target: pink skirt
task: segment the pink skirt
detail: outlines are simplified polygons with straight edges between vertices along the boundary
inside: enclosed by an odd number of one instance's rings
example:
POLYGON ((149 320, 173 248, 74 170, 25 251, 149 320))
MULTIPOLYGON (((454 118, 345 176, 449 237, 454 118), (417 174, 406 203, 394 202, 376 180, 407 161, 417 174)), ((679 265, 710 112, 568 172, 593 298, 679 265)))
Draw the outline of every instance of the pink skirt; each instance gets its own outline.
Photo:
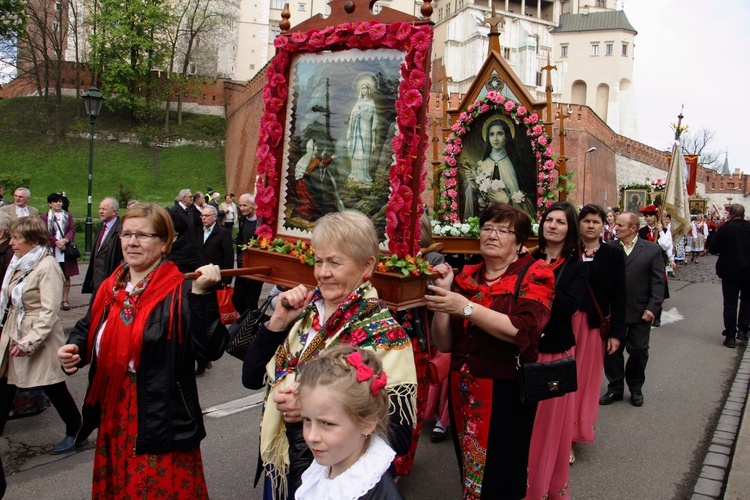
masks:
POLYGON ((573 442, 593 443, 598 415, 600 393, 603 370, 603 362, 605 346, 600 336, 600 328, 589 328, 587 312, 577 311, 572 318, 572 325, 576 341, 575 353, 577 368, 578 390, 573 395, 574 406, 573 419, 573 442))
MULTIPOLYGON (((569 498, 569 478, 570 472, 569 455, 572 443, 573 425, 573 397, 575 393, 568 393, 563 396, 542 401, 538 406, 531 439, 528 467, 529 473, 529 487, 526 500, 540 500, 569 498)), ((539 353, 538 362, 546 362, 564 358, 567 353, 539 353)))

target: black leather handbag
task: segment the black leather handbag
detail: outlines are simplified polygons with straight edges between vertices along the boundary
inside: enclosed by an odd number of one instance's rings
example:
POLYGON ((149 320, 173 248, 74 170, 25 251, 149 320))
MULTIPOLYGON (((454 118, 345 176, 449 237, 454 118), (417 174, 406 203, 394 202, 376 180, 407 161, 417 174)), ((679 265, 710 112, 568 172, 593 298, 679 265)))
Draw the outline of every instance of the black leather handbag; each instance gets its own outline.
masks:
POLYGON ((576 360, 571 356, 548 362, 520 363, 520 354, 517 358, 517 368, 519 373, 520 387, 520 394, 522 403, 532 403, 560 396, 577 390, 577 379, 576 360))
MULTIPOLYGON (((561 396, 577 390, 577 379, 576 360, 565 351, 566 357, 554 361, 546 362, 520 363, 520 351, 516 356, 516 367, 519 374, 520 398, 522 403, 527 404, 536 403, 543 400, 561 396)), ((521 282, 529 266, 528 264, 521 272, 518 278, 515 291, 515 296, 517 300, 521 282)), ((566 264, 567 260, 563 264, 560 275, 566 264)))
POLYGON ((244 360, 247 349, 257 334, 260 325, 270 318, 266 315, 266 311, 270 305, 272 297, 269 297, 261 306, 258 310, 249 310, 242 314, 239 319, 234 322, 227 328, 229 335, 229 343, 226 349, 227 353, 236 358, 244 360))

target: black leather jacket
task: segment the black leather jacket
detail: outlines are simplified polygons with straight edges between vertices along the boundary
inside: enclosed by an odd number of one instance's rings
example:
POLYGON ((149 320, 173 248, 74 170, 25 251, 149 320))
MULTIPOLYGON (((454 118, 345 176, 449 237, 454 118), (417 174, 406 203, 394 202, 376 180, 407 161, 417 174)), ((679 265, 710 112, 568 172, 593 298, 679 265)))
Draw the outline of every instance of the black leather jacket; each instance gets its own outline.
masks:
MULTIPOLYGON (((219 360, 228 342, 227 330, 219 320, 219 310, 215 291, 199 295, 186 292, 189 287, 187 282, 183 288, 182 307, 182 333, 178 334, 175 327, 170 339, 167 335, 172 299, 171 294, 153 309, 147 323, 136 378, 138 417, 138 433, 136 441, 136 453, 156 454, 195 448, 206 435, 204 426, 195 377, 195 361, 219 360)), ((91 360, 87 352, 90 312, 77 323, 68 340, 68 344, 77 344, 81 357, 80 368, 92 361, 89 377, 91 381, 96 368, 96 359, 91 360)), ((97 408, 84 407, 84 427, 98 428, 100 414, 97 408)))

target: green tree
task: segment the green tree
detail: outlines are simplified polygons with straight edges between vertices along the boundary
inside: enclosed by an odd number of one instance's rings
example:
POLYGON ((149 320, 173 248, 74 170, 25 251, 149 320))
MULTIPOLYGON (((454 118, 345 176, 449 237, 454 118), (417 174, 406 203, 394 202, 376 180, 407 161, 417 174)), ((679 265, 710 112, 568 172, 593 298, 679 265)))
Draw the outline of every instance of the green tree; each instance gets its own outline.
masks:
POLYGON ((90 58, 94 72, 100 75, 102 89, 108 97, 107 103, 112 109, 123 108, 131 110, 136 118, 140 119, 153 113, 160 95, 159 88, 160 84, 153 71, 163 64, 167 55, 167 45, 164 33, 169 21, 170 15, 168 4, 160 0, 99 0, 98 9, 92 21, 97 27, 96 32, 91 34, 92 53, 90 58))
MULTIPOLYGON (((22 0, 0 0, 0 67, 15 67, 17 58, 17 39, 26 32, 26 25, 25 2, 22 0)), ((0 72, 0 84, 2 84, 4 75, 0 72)))
MULTIPOLYGON (((216 61, 217 46, 227 39, 236 18, 236 10, 225 2, 214 0, 180 0, 174 4, 172 17, 173 23, 168 33, 170 44, 168 75, 172 87, 177 91, 177 118, 178 126, 182 124, 182 101, 185 93, 197 90, 201 83, 189 75, 216 77, 216 71, 210 65, 216 61)), ((165 129, 169 130, 170 96, 167 96, 165 119, 165 129)))

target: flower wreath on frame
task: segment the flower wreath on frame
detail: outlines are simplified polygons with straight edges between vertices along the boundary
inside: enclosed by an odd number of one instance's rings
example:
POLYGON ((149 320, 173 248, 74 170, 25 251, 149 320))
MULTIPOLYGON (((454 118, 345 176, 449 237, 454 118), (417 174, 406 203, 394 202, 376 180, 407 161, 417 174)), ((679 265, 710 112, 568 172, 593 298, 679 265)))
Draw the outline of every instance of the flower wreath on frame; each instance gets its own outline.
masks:
POLYGON ((383 23, 372 21, 331 25, 323 29, 279 35, 274 42, 277 52, 267 68, 267 83, 263 89, 264 113, 261 119, 258 148, 256 155, 259 159, 256 187, 257 214, 263 222, 256 231, 259 238, 274 239, 275 210, 279 194, 275 187, 279 184, 280 170, 274 152, 282 142, 283 130, 279 115, 288 97, 287 73, 293 54, 352 49, 362 50, 384 48, 405 51, 405 58, 401 65, 401 79, 395 107, 397 114, 397 133, 391 143, 395 160, 389 171, 391 190, 386 211, 386 233, 390 252, 401 258, 418 253, 419 247, 418 235, 423 207, 416 202, 416 214, 412 213, 413 199, 424 191, 426 170, 420 166, 413 166, 419 154, 419 146, 427 141, 426 123, 418 123, 421 109, 427 105, 424 92, 429 78, 424 71, 433 36, 432 28, 428 25, 416 25, 406 22, 383 23), (419 179, 419 193, 414 193, 410 184, 417 168, 419 179))
MULTIPOLYGON (((530 113, 525 107, 495 91, 491 91, 471 104, 462 112, 451 128, 452 132, 447 140, 440 172, 440 183, 436 211, 438 218, 443 225, 461 225, 458 203, 458 163, 457 158, 463 150, 463 138, 477 118, 492 112, 503 114, 519 125, 525 125, 527 135, 530 139, 532 148, 538 166, 537 187, 537 219, 543 211, 556 200, 559 180, 550 145, 551 141, 540 121, 540 117, 535 113, 530 113)), ((501 180, 484 179, 478 183, 480 196, 486 196, 488 188, 504 189, 504 185, 494 186, 501 180)), ((523 201, 523 192, 508 193, 510 198, 517 202, 523 201)))

